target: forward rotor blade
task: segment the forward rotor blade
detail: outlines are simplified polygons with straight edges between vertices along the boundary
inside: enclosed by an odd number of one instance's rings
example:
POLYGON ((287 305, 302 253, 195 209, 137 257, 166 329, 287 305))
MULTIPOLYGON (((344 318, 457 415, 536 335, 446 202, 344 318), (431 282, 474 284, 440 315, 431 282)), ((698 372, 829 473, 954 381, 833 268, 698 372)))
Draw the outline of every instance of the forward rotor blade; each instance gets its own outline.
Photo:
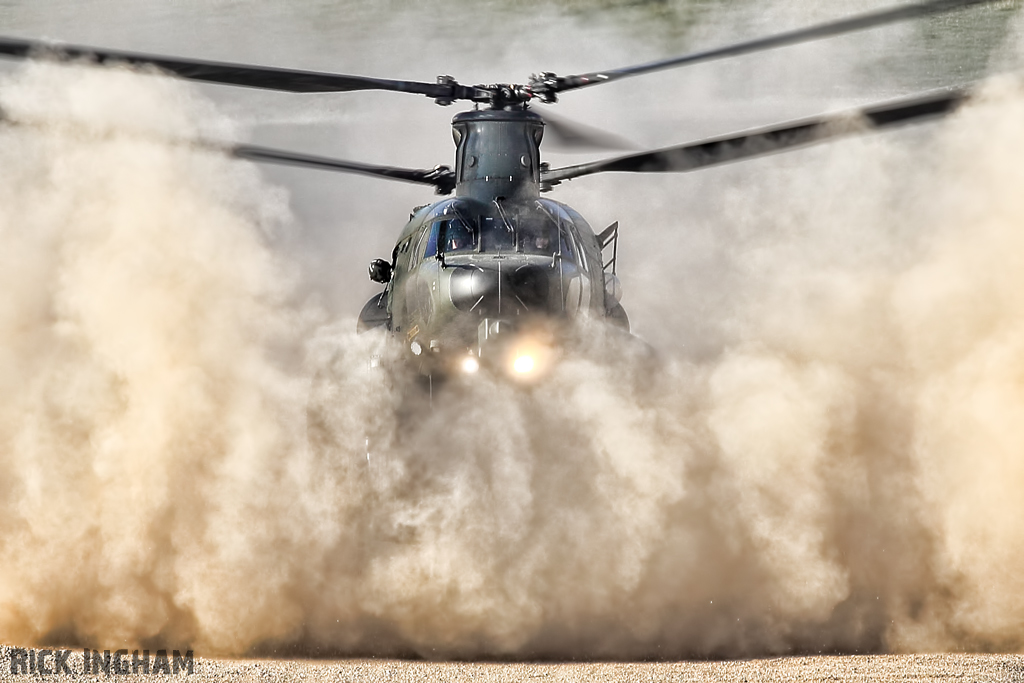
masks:
POLYGON ((541 182, 550 187, 564 180, 604 172, 685 172, 801 147, 867 130, 883 129, 952 113, 970 94, 963 90, 939 93, 791 123, 648 152, 550 170, 542 172, 541 182))
POLYGON ((338 92, 365 90, 384 90, 414 93, 442 99, 471 99, 476 89, 453 83, 428 83, 412 81, 381 79, 349 75, 187 59, 146 54, 115 51, 82 46, 58 45, 37 41, 0 37, 0 55, 17 58, 52 57, 63 60, 89 60, 100 64, 121 63, 138 66, 150 65, 184 78, 206 82, 299 93, 338 92))
MULTIPOLYGON (((137 137, 177 146, 189 146, 224 154, 251 161, 351 173, 434 186, 438 194, 450 194, 456 185, 454 172, 448 166, 438 166, 432 169, 410 169, 361 163, 333 158, 310 155, 247 144, 236 144, 190 139, 180 139, 144 133, 135 133, 137 137)), ((7 125, 30 128, 47 128, 53 124, 43 121, 29 121, 11 117, 0 108, 0 122, 7 125)), ((92 131, 101 135, 102 131, 92 131)))
POLYGON ((680 56, 632 66, 563 77, 552 77, 534 84, 539 93, 550 92, 556 93, 623 78, 690 64, 750 53, 842 34, 921 17, 945 13, 998 0, 933 0, 919 4, 907 5, 827 23, 717 48, 694 52, 680 56))
POLYGON ((445 166, 439 166, 432 169, 409 169, 375 165, 285 151, 252 145, 225 145, 214 143, 198 143, 203 147, 221 150, 236 157, 252 161, 352 173, 434 186, 439 194, 448 194, 454 189, 455 183, 454 171, 445 166))

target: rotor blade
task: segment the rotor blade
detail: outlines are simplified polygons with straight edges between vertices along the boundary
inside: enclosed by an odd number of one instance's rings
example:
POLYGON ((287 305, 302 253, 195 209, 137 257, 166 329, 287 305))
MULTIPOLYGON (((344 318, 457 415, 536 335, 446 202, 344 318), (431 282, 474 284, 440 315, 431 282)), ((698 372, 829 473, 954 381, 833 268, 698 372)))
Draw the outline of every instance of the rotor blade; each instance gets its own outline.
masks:
POLYGON ((372 78, 367 77, 179 58, 68 45, 58 45, 37 41, 0 37, 0 56, 19 58, 48 56, 63 60, 85 59, 101 64, 122 63, 137 66, 151 65, 184 78, 206 82, 301 93, 358 91, 356 90, 385 90, 414 93, 442 99, 471 99, 476 89, 453 83, 430 83, 372 78))
POLYGON ((409 169, 375 165, 272 149, 248 144, 232 145, 225 145, 217 143, 198 143, 203 147, 221 150, 236 157, 252 161, 278 164, 345 172, 429 185, 434 186, 439 194, 448 194, 454 189, 455 183, 454 172, 446 166, 439 166, 432 169, 409 169))
POLYGON ((747 132, 643 153, 544 171, 541 177, 542 183, 550 186, 572 178, 604 172, 684 172, 801 147, 866 130, 882 129, 951 113, 969 97, 966 89, 929 95, 747 132))
MULTIPOLYGON (((304 154, 247 144, 237 144, 189 139, 179 139, 143 133, 134 133, 137 137, 177 146, 189 146, 220 153, 251 161, 344 172, 434 186, 438 194, 450 194, 456 185, 454 172, 448 166, 438 166, 432 169, 410 169, 376 165, 304 154)), ((53 124, 43 121, 28 121, 12 117, 0 108, 0 122, 7 125, 31 128, 47 127, 53 124)))
POLYGON ((717 48, 694 52, 680 56, 627 67, 564 77, 551 76, 533 84, 543 96, 544 91, 556 93, 655 71, 800 43, 906 20, 949 12, 998 0, 932 0, 924 3, 903 6, 791 31, 717 48))
POLYGON ((552 148, 565 152, 580 152, 600 150, 635 150, 638 146, 608 132, 560 117, 556 116, 549 112, 545 111, 542 116, 545 123, 545 142, 552 148))

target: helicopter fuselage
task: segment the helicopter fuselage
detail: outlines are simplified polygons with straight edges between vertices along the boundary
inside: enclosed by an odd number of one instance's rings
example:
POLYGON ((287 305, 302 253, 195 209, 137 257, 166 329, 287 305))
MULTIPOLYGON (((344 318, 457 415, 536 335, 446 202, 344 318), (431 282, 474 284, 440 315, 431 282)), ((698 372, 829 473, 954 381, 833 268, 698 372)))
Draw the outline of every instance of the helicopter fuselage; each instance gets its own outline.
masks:
POLYGON ((371 267, 371 279, 387 283, 387 289, 367 303, 360 318, 360 328, 386 327, 418 360, 424 373, 488 364, 512 367, 523 373, 522 347, 552 341, 563 327, 582 316, 609 319, 629 327, 617 299, 618 285, 613 272, 606 270, 600 240, 583 217, 569 206, 540 196, 540 144, 544 124, 538 115, 523 109, 464 112, 452 120, 456 144, 455 197, 416 209, 399 237, 389 264, 378 260, 371 267))

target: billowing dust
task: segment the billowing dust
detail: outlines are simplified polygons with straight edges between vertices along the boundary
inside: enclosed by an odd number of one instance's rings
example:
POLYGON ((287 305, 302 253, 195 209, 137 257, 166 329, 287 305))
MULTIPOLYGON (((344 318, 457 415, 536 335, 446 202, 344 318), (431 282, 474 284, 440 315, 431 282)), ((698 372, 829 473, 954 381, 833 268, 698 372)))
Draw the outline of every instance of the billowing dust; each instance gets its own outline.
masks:
POLYGON ((790 652, 1021 648, 1024 629, 1024 214, 1024 91, 1015 82, 994 82, 982 100, 939 126, 821 148, 751 185, 717 216, 727 237, 763 229, 772 237, 745 242, 735 255, 730 306, 699 313, 729 341, 713 352, 649 354, 585 325, 583 349, 561 359, 545 382, 531 390, 484 376, 442 387, 429 411, 420 385, 369 367, 371 354, 392 355, 377 336, 354 336, 352 320, 330 321, 296 288, 297 274, 272 245, 296 229, 285 198, 249 165, 163 139, 231 135, 231 129, 190 86, 119 71, 33 65, 8 78, 0 92, 6 114, 27 123, 0 131, 0 468, 0 641, 117 647, 190 645, 199 653, 411 654, 432 657, 625 657, 740 656, 790 652))

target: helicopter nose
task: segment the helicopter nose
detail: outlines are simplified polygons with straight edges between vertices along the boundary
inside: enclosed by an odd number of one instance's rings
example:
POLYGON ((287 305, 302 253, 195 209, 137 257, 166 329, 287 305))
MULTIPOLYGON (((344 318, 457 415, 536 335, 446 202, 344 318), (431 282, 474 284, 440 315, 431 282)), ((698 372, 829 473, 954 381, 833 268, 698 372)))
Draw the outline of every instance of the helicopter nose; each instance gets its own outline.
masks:
POLYGON ((476 309, 487 298, 497 297, 500 275, 496 269, 486 269, 479 266, 457 266, 451 274, 449 287, 451 299, 456 308, 463 311, 470 311, 476 309))
POLYGON ((515 297, 517 303, 528 311, 532 311, 546 308, 549 301, 549 284, 550 270, 534 265, 524 265, 508 273, 508 283, 510 287, 510 291, 515 297))

